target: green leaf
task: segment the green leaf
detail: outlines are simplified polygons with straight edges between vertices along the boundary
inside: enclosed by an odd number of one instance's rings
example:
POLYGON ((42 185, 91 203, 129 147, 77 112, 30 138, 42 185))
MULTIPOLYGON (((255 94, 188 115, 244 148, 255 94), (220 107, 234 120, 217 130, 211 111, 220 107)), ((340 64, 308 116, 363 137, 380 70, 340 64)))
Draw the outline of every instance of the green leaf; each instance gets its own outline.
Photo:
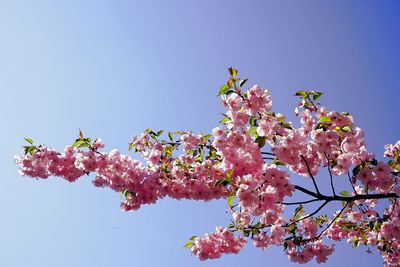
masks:
POLYGON ((232 176, 234 171, 235 170, 231 169, 226 173, 226 178, 230 179, 232 176))
POLYGON ((168 136, 171 142, 173 141, 173 133, 172 132, 168 132, 168 136))
POLYGON ((227 199, 228 206, 231 207, 233 202, 233 200, 235 197, 235 195, 230 195, 227 199))
POLYGON ((222 179, 221 179, 215 182, 214 185, 217 186, 221 185, 226 186, 231 183, 230 182, 228 179, 224 178, 222 179))
POLYGON ((256 132, 257 128, 256 127, 252 127, 248 130, 247 134, 248 132, 248 135, 250 135, 256 132))
POLYGON ((257 119, 255 117, 251 116, 249 120, 250 125, 253 126, 257 126, 257 119))
POLYGON ((237 70, 232 67, 228 68, 228 71, 231 77, 234 78, 235 78, 238 72, 238 70, 237 70))
POLYGON ((225 84, 221 86, 219 92, 218 96, 225 94, 229 91, 230 87, 226 84, 225 84))
POLYGON ((303 90, 300 90, 295 93, 296 96, 300 96, 304 98, 305 98, 309 95, 308 94, 307 92, 303 90))
POLYGON ((275 165, 278 166, 285 166, 285 163, 281 161, 277 158, 276 158, 270 163, 275 165))
POLYGON ((198 236, 193 235, 193 236, 190 237, 189 240, 194 241, 196 240, 198 236))
POLYGON ((266 141, 266 137, 260 136, 258 136, 255 140, 255 141, 258 145, 260 149, 261 148, 265 146, 266 141))
POLYGON ((76 139, 76 140, 72 145, 72 147, 81 147, 79 146, 85 143, 85 141, 81 139, 76 139))
POLYGON ((397 164, 393 167, 397 170, 400 171, 400 164, 397 164))
POLYGON ((78 148, 89 147, 89 144, 85 142, 81 144, 78 146, 78 148))
POLYGON ((195 244, 191 241, 187 241, 183 247, 185 248, 189 248, 195 244))
POLYGON ((349 193, 346 191, 342 191, 341 190, 340 195, 345 196, 349 196, 349 193))
POLYGON ((28 143, 33 144, 33 140, 29 138, 24 138, 28 143))
POLYGON ((323 116, 320 118, 320 122, 323 123, 330 123, 331 121, 331 119, 327 116, 323 116))
POLYGON ((294 236, 295 232, 296 234, 297 228, 296 224, 291 224, 288 228, 289 232, 291 232, 294 236))
POLYGON ((378 163, 379 162, 375 159, 371 160, 368 162, 372 165, 376 166, 378 163))
POLYGON ((247 79, 243 79, 245 80, 241 80, 239 83, 239 86, 241 87, 245 86, 243 85, 249 80, 247 79))
POLYGON ((323 94, 322 92, 313 92, 313 100, 315 101, 320 98, 323 94))
POLYGON ((304 209, 303 205, 300 204, 295 210, 294 217, 298 217, 297 216, 302 214, 303 212, 304 214, 304 209))
POLYGON ((360 165, 359 165, 352 169, 354 170, 352 170, 353 176, 355 176, 362 170, 363 166, 361 163, 360 165))
POLYGON ((347 132, 351 132, 351 128, 350 127, 346 125, 347 126, 343 126, 341 129, 342 131, 347 132))
POLYGON ((229 117, 224 117, 221 121, 220 119, 220 123, 225 123, 229 121, 230 121, 229 117))
POLYGON ((129 190, 127 189, 124 190, 120 192, 120 197, 122 198, 123 197, 127 198, 127 197, 129 194, 129 190))
POLYGON ((165 131, 161 130, 157 132, 156 134, 158 137, 165 131))
POLYGON ((287 123, 282 121, 278 124, 287 129, 293 130, 292 129, 292 127, 290 123, 287 123))
POLYGON ((130 150, 134 147, 134 143, 129 143, 128 150, 130 150))

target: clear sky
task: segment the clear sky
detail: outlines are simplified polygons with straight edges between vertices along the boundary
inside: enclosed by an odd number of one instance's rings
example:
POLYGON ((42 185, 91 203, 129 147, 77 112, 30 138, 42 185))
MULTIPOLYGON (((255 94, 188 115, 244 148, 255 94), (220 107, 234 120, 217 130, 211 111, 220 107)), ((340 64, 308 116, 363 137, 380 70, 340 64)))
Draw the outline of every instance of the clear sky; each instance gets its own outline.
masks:
MULTIPOLYGON (((18 153, 25 137, 61 149, 75 139, 79 128, 87 135, 104 139, 106 150, 117 148, 126 153, 131 134, 138 134, 146 128, 179 130, 210 131, 219 122, 221 109, 216 95, 220 85, 226 81, 226 68, 232 65, 239 69, 240 76, 270 89, 275 111, 292 115, 297 100, 291 96, 298 89, 322 90, 326 93, 321 100, 328 107, 353 114, 358 125, 365 130, 368 148, 381 158, 384 144, 392 143, 399 139, 400 37, 400 1, 213 1, 94 1, 35 1, 1 0, 0 5, 0 120, 1 124, 0 141, 0 209, 2 213, 0 224, 0 267, 29 267, 182 266, 293 266, 279 247, 262 252, 249 244, 239 255, 227 256, 215 261, 200 262, 182 247, 188 237, 213 231, 216 225, 227 225, 230 216, 225 213, 226 201, 210 203, 164 200, 135 212, 125 213, 119 210, 120 196, 112 191, 94 188, 88 176, 72 184, 57 178, 37 181, 19 176, 12 157, 18 153)), ((336 246, 336 252, 324 266, 382 266, 380 255, 365 254, 365 248, 353 249, 343 242, 336 246)))

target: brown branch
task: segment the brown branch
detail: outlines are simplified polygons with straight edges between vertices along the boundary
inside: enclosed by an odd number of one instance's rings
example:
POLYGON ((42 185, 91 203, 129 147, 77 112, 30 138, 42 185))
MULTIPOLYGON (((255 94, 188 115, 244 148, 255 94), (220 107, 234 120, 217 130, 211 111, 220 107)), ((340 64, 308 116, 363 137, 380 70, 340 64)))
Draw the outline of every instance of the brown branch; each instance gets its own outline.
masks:
POLYGON ((347 172, 348 177, 349 181, 349 182, 351 185, 355 194, 357 195, 359 193, 357 193, 353 184, 351 180, 351 178, 349 172, 347 172))
POLYGON ((284 225, 287 227, 308 218, 311 217, 319 212, 323 207, 327 205, 330 201, 325 201, 319 208, 310 214, 307 215, 294 221, 289 224, 284 225))
POLYGON ((352 202, 358 200, 382 199, 391 198, 400 198, 400 196, 394 193, 380 194, 371 194, 365 195, 367 194, 359 194, 351 197, 341 196, 335 195, 337 196, 328 196, 317 192, 317 193, 311 191, 307 189, 297 185, 295 185, 295 189, 300 191, 311 196, 320 200, 333 201, 339 201, 352 202))
POLYGON ((293 205, 306 204, 318 201, 323 201, 320 199, 313 199, 311 200, 304 201, 294 202, 281 202, 278 204, 289 205, 293 205))
POLYGON ((348 206, 349 202, 346 202, 346 203, 340 211, 331 221, 326 228, 323 229, 317 236, 307 239, 301 240, 301 242, 305 242, 304 243, 312 241, 319 239, 326 230, 338 219, 345 209, 348 206))
POLYGON ((315 189, 318 195, 319 194, 320 194, 318 187, 315 181, 315 179, 312 173, 311 172, 310 168, 308 164, 308 163, 303 155, 300 155, 300 156, 305 163, 307 168, 307 170, 311 178, 314 185, 315 189))
POLYGON ((325 151, 324 153, 325 155, 327 160, 327 164, 328 170, 330 177, 330 182, 333 194, 334 195, 336 195, 333 183, 333 178, 330 166, 330 159, 326 153, 325 151))

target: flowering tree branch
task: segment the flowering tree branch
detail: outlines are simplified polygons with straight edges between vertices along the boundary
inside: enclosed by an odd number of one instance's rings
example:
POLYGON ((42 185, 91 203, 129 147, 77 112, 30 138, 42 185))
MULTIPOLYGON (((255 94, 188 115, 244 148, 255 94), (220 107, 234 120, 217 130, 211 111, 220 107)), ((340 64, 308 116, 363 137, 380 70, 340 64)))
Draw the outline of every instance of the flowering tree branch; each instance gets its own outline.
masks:
POLYGON ((366 148, 363 131, 354 124, 353 117, 345 112, 331 111, 317 103, 323 92, 298 90, 295 95, 301 99, 294 112, 301 122, 297 129, 282 114, 272 111, 272 103, 268 91, 256 85, 244 90, 247 79, 238 78, 235 68, 228 68, 229 79, 219 90, 223 105, 227 110, 218 126, 210 133, 195 134, 190 131, 166 132, 147 129, 139 136, 133 136, 128 148, 144 157, 142 162, 114 150, 103 152, 104 144, 101 139, 90 139, 80 131, 76 140, 61 153, 47 146, 35 145, 32 139, 26 138, 28 145, 23 147, 23 154, 16 157, 20 173, 38 179, 46 179, 51 176, 58 176, 72 182, 83 176, 93 174, 95 187, 104 187, 120 193, 124 200, 121 204, 122 211, 138 210, 142 205, 153 204, 164 197, 208 201, 222 198, 226 199, 233 220, 225 227, 218 226, 215 231, 202 237, 192 236, 185 245, 201 260, 214 259, 230 253, 238 253, 248 241, 252 241, 257 248, 266 249, 270 246, 282 246, 289 259, 294 262, 305 263, 314 259, 317 263, 325 262, 334 249, 333 241, 346 240, 355 247, 363 246, 380 251, 386 266, 400 266, 400 188, 397 182, 400 171, 400 142, 385 146, 386 161, 379 161, 366 148), (322 194, 318 187, 318 171, 327 166, 332 195, 322 194), (351 193, 344 191, 338 193, 333 182, 333 176, 346 176, 351 186, 351 193), (292 183, 290 174, 311 178, 314 191, 292 183), (341 202, 343 207, 329 216, 323 213, 326 205, 341 202), (304 201, 289 201, 296 190, 309 197, 304 201), (307 212, 303 204, 321 204, 313 211, 307 212), (263 152, 263 147, 272 152, 263 152), (296 206, 293 214, 290 208, 296 206))

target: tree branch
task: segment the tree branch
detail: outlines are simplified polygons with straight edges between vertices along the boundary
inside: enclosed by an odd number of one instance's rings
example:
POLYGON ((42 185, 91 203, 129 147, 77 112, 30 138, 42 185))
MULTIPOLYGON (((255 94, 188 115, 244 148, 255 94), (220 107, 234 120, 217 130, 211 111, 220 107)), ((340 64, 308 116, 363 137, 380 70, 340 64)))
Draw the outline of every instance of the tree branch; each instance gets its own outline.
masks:
POLYGON ((320 194, 318 187, 315 181, 315 179, 312 173, 311 172, 310 168, 308 164, 308 163, 303 155, 300 155, 300 156, 306 165, 307 169, 308 172, 311 178, 317 193, 318 194, 320 194))
POLYGON ((330 166, 330 159, 324 150, 325 157, 326 155, 327 163, 328 170, 330 177, 330 182, 333 194, 334 195, 336 195, 335 190, 333 183, 333 178, 330 166))
POLYGON ((380 194, 367 194, 369 195, 363 194, 359 194, 351 197, 341 196, 335 195, 337 196, 328 196, 317 192, 317 193, 311 191, 307 189, 297 185, 295 185, 295 189, 300 191, 315 198, 320 200, 333 201, 341 201, 350 202, 358 200, 382 199, 391 198, 400 198, 400 196, 394 193, 380 194))

